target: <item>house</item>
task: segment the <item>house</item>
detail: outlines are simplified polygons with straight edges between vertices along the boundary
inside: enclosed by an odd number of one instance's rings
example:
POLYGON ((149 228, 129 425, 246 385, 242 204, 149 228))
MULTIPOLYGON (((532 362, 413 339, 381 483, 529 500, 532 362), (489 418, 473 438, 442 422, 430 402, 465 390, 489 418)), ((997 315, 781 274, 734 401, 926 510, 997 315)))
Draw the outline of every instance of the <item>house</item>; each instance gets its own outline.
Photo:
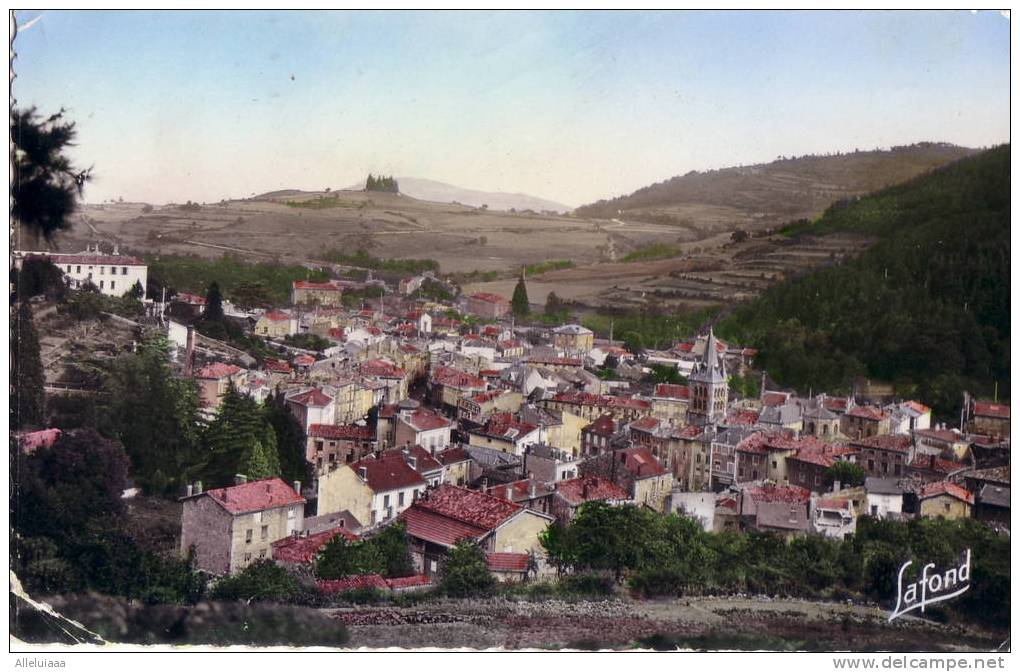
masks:
POLYGON ((947 459, 935 454, 924 454, 917 452, 907 465, 906 470, 907 477, 923 482, 947 480, 972 468, 972 463, 947 459))
POLYGON ((193 548, 196 568, 214 575, 221 576, 236 573, 255 561, 271 557, 272 543, 302 530, 305 500, 300 494, 300 484, 288 485, 278 478, 246 482, 242 476, 235 486, 202 491, 200 483, 189 487, 189 493, 182 500, 180 554, 185 557, 193 548))
POLYGON ((194 375, 198 388, 199 406, 212 411, 218 409, 222 399, 232 384, 237 390, 243 385, 246 379, 246 370, 232 364, 217 362, 201 368, 194 375))
MULTIPOLYGON (((787 460, 799 452, 822 454, 831 454, 832 449, 824 442, 812 436, 797 436, 790 432, 778 431, 752 433, 736 446, 737 465, 737 482, 744 482, 765 479, 783 484, 790 483, 787 460)), ((813 477, 809 482, 811 486, 822 485, 814 483, 813 477)))
POLYGON ((744 488, 740 501, 740 513, 743 524, 747 527, 761 531, 773 532, 785 537, 805 535, 811 528, 809 513, 810 491, 796 486, 785 486, 767 483, 744 488))
POLYGON ((552 523, 552 518, 513 502, 479 492, 444 484, 429 492, 400 515, 406 526, 411 542, 412 557, 417 570, 428 576, 435 576, 448 550, 461 540, 470 540, 488 553, 531 553, 545 555, 538 536, 552 523))
POLYGON ((842 540, 856 531, 856 514, 850 499, 830 496, 813 499, 811 505, 811 523, 813 531, 828 537, 842 540))
POLYGON ((500 296, 489 293, 476 293, 467 297, 465 309, 467 313, 488 319, 500 319, 508 315, 511 309, 510 302, 506 299, 500 296))
POLYGON ((868 476, 889 477, 899 478, 906 475, 906 466, 911 461, 914 452, 911 437, 902 435, 886 435, 869 436, 862 439, 850 440, 847 445, 857 453, 856 461, 865 471, 868 476))
POLYGON ((463 487, 472 482, 481 475, 481 468, 476 466, 469 453, 463 447, 454 447, 435 454, 435 459, 443 465, 444 469, 443 481, 449 484, 463 487))
POLYGON ((588 502, 601 501, 613 505, 632 503, 629 494, 619 486, 609 479, 599 476, 583 476, 578 478, 555 483, 555 491, 551 504, 551 512, 559 523, 566 524, 571 520, 580 506, 588 502))
POLYGON ((170 315, 188 320, 193 320, 199 318, 204 312, 206 304, 206 299, 201 296, 184 292, 177 292, 170 301, 170 315))
MULTIPOLYGON (((318 514, 347 511, 367 526, 373 526, 395 517, 411 505, 425 490, 428 484, 418 468, 417 460, 421 454, 392 449, 378 455, 369 455, 354 463, 341 465, 337 468, 320 476, 318 484, 318 514)), ((434 472, 434 467, 431 463, 424 466, 434 472)))
POLYGON ((594 331, 577 324, 565 324, 553 330, 553 344, 556 349, 573 354, 587 354, 594 346, 594 331))
POLYGON ((556 486, 552 483, 543 482, 533 477, 488 487, 483 490, 486 494, 508 500, 540 513, 551 515, 552 499, 556 486))
POLYGON ((469 337, 462 340, 460 346, 460 353, 466 358, 476 361, 479 368, 489 367, 496 358, 497 349, 496 342, 478 337, 469 337))
POLYGON ((661 383, 656 385, 651 397, 651 415, 661 420, 681 422, 686 416, 690 400, 690 388, 685 385, 661 383))
POLYGON ((549 445, 554 446, 561 451, 568 452, 575 456, 581 455, 581 441, 582 429, 589 424, 585 419, 567 412, 549 410, 535 404, 528 403, 521 406, 518 415, 521 421, 530 424, 539 426, 544 432, 545 436, 544 441, 549 445))
POLYGON ((317 473, 330 469, 341 463, 349 464, 358 461, 374 450, 376 443, 375 431, 370 427, 353 424, 338 425, 320 424, 311 424, 307 431, 306 461, 313 465, 317 473))
POLYGON ((891 404, 884 409, 890 413, 890 433, 897 434, 911 434, 917 430, 925 430, 931 427, 931 409, 917 401, 907 401, 897 404, 891 404))
POLYGON ((584 461, 579 468, 582 476, 600 476, 614 482, 629 494, 629 498, 636 504, 646 506, 660 513, 666 511, 667 499, 676 482, 673 473, 661 464, 647 448, 638 446, 601 454, 584 461))
POLYGON ((432 369, 428 384, 432 401, 435 406, 441 407, 454 414, 459 406, 459 402, 462 397, 471 397, 487 390, 487 383, 478 377, 451 367, 437 366, 432 369))
POLYGON ((935 428, 921 429, 913 431, 914 440, 917 451, 929 454, 936 454, 948 459, 963 460, 969 456, 970 439, 958 430, 954 429, 947 429, 940 425, 935 428))
POLYGON ((546 441, 545 432, 541 427, 521 421, 513 414, 507 412, 493 413, 483 424, 470 427, 461 427, 467 436, 469 445, 481 447, 493 448, 522 457, 529 446, 546 441))
POLYGON ((450 446, 452 422, 429 409, 413 408, 408 404, 401 407, 396 418, 394 444, 396 446, 418 445, 424 447, 429 453, 434 454, 445 450, 450 446))
POLYGON ((538 571, 538 567, 534 555, 527 553, 486 553, 486 563, 489 570, 500 583, 513 582, 525 582, 529 575, 538 571))
POLYGON ((969 416, 968 431, 978 434, 982 434, 999 437, 1010 437, 1010 405, 991 402, 974 401, 969 416))
POLYGON ((737 426, 729 427, 712 435, 710 444, 711 466, 711 489, 716 490, 724 489, 737 482, 737 455, 736 450, 738 445, 757 431, 747 426, 737 426))
POLYGON ((853 461, 854 450, 843 444, 828 444, 814 437, 802 435, 797 443, 797 452, 785 457, 787 480, 790 484, 799 486, 814 492, 826 492, 832 484, 827 471, 838 461, 853 461))
POLYGON ((464 418, 478 422, 495 412, 508 412, 515 413, 519 411, 524 400, 520 392, 505 390, 491 390, 486 392, 481 392, 469 397, 459 397, 458 402, 458 417, 464 418))
POLYGON ((270 338, 280 338, 297 333, 297 320, 288 313, 281 311, 271 310, 260 316, 254 327, 254 333, 259 336, 270 338))
POLYGON ((801 431, 803 427, 803 413, 800 405, 792 401, 777 405, 765 405, 759 413, 758 424, 764 428, 774 431, 779 430, 788 430, 801 431))
POLYGON ((330 425, 335 424, 335 412, 334 399, 319 388, 303 389, 299 388, 285 393, 285 405, 298 421, 307 436, 312 425, 330 425))
POLYGON ((583 455, 592 455, 612 450, 611 444, 619 429, 618 425, 611 414, 606 413, 600 416, 593 422, 581 429, 581 451, 583 455))
POLYGON ((361 375, 367 379, 381 383, 385 385, 385 391, 383 399, 383 403, 394 403, 408 396, 409 377, 406 371, 387 359, 379 358, 361 362, 358 368, 361 375))
POLYGON ((867 514, 875 518, 882 519, 891 518, 896 519, 902 516, 903 510, 903 499, 904 489, 897 478, 890 478, 868 477, 865 482, 867 514))
POLYGON ((550 445, 540 444, 532 444, 525 449, 524 460, 524 469, 527 474, 542 483, 551 483, 556 481, 572 479, 578 476, 579 462, 572 452, 559 449, 550 445))
POLYGON ((60 270, 68 287, 78 289, 90 283, 106 296, 120 297, 132 289, 138 284, 144 289, 147 285, 147 265, 142 261, 134 257, 119 254, 119 247, 115 245, 112 254, 102 251, 99 244, 89 244, 85 251, 75 254, 68 254, 44 252, 33 252, 21 253, 27 258, 40 258, 47 259, 60 270))
POLYGON ((342 289, 332 282, 316 282, 296 280, 292 282, 291 295, 291 305, 310 304, 338 307, 342 306, 342 289))
POLYGON ((882 409, 874 406, 856 406, 842 415, 841 420, 841 431, 843 435, 852 439, 860 439, 888 434, 890 433, 890 414, 882 409))
POLYGON ((957 519, 970 517, 972 508, 974 504, 974 496, 964 488, 954 483, 946 481, 940 481, 926 484, 921 490, 918 497, 919 505, 919 515, 923 518, 936 518, 957 519))
POLYGON ((985 484, 977 493, 973 510, 973 514, 976 519, 1000 524, 1009 527, 1010 523, 1010 487, 990 484, 985 484))
POLYGON ((674 489, 667 498, 666 502, 665 513, 675 513, 696 520, 706 532, 712 532, 716 530, 715 521, 718 495, 712 492, 688 492, 674 489))
POLYGON ((20 451, 24 454, 29 455, 33 453, 40 448, 50 448, 62 434, 62 430, 58 428, 50 428, 31 432, 24 432, 17 435, 17 440, 20 451))
POLYGON ((597 395, 585 392, 561 392, 547 399, 543 399, 542 403, 546 409, 557 411, 566 411, 592 422, 600 416, 609 413, 616 421, 630 421, 648 415, 651 410, 651 402, 634 397, 628 397, 605 395, 597 395))
POLYGON ((823 399, 809 400, 809 404, 802 411, 802 429, 803 433, 814 436, 823 440, 834 440, 840 433, 840 416, 826 407, 823 399))

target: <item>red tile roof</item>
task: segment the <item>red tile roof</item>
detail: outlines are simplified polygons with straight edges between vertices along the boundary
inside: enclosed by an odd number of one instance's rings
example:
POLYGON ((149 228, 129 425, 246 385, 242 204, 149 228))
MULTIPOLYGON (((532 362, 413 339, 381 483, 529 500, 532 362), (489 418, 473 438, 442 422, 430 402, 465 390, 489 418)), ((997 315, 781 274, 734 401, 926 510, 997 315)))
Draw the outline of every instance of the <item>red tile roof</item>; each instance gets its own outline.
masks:
POLYGON ((305 499, 279 478, 275 477, 268 479, 260 480, 229 487, 209 490, 197 496, 206 495, 212 499, 230 513, 236 515, 277 508, 291 505, 304 503, 305 499))
POLYGON ((780 406, 786 403, 789 398, 789 393, 783 392, 776 392, 765 392, 761 399, 764 406, 780 406))
POLYGON ((924 405, 919 402, 910 400, 903 404, 918 413, 922 415, 928 413, 930 413, 931 409, 925 405, 924 405))
POLYGON ((851 445, 887 451, 905 453, 910 450, 911 442, 911 438, 904 435, 880 435, 859 439, 850 440, 851 445))
POLYGON ((293 370, 289 363, 281 360, 271 359, 266 359, 264 365, 265 369, 272 372, 281 373, 291 373, 293 370))
POLYGON ((376 493, 411 488, 418 486, 424 486, 425 482, 420 473, 409 465, 399 449, 384 452, 379 458, 367 457, 348 466, 361 478, 361 468, 365 470, 364 480, 371 490, 376 493))
POLYGON ((962 487, 947 481, 939 481, 927 484, 922 489, 919 498, 924 499, 946 495, 953 497, 972 505, 974 502, 974 495, 962 487))
POLYGON ((797 437, 785 432, 757 432, 747 437, 737 445, 737 450, 742 452, 757 453, 763 453, 770 450, 789 451, 787 450, 826 452, 830 449, 828 445, 815 437, 808 435, 797 437))
POLYGON ((918 454, 907 466, 914 469, 934 471, 946 475, 968 468, 970 465, 952 460, 948 460, 934 455, 928 455, 918 454))
POLYGON ((521 480, 489 487, 485 492, 486 494, 506 500, 514 502, 524 502, 532 499, 531 492, 532 483, 534 483, 535 489, 535 498, 547 496, 554 492, 553 485, 542 483, 536 480, 526 479, 521 480))
POLYGON ((421 586, 427 586, 432 584, 431 579, 425 575, 411 575, 413 576, 390 578, 384 579, 388 587, 392 590, 396 590, 421 586))
POLYGON ((41 447, 50 447, 61 435, 63 431, 58 428, 53 428, 24 433, 18 436, 18 441, 20 449, 24 452, 29 454, 41 447))
POLYGON ((393 363, 382 359, 375 359, 362 362, 359 369, 362 374, 368 376, 384 378, 403 379, 406 375, 405 370, 397 366, 393 363))
POLYGON ((830 397, 825 397, 823 401, 823 406, 828 410, 835 412, 844 412, 848 406, 848 401, 846 398, 830 397))
POLYGON ((178 292, 174 297, 173 301, 176 301, 193 305, 206 305, 206 299, 201 296, 184 292, 178 292))
POLYGON ((661 422, 657 418, 650 416, 646 416, 629 423, 629 429, 646 432, 651 432, 658 428, 661 422))
POLYGON ((629 500, 629 494, 610 480, 597 476, 586 476, 573 479, 561 481, 557 484, 557 492, 572 506, 577 506, 588 501, 617 500, 629 500))
POLYGON ((268 320, 276 322, 285 321, 291 319, 290 315, 284 312, 280 311, 269 311, 264 314, 264 317, 268 320))
POLYGON ((685 385, 661 383, 655 387, 653 396, 674 399, 689 399, 689 387, 685 385))
POLYGON ((309 366, 315 363, 316 359, 309 355, 303 354, 299 354, 293 358, 293 364, 300 366, 309 366))
POLYGON ((608 436, 614 434, 617 428, 616 422, 610 414, 603 414, 592 423, 583 428, 582 432, 608 436))
POLYGON ((552 400, 556 402, 600 407, 619 408, 630 408, 638 410, 648 410, 651 405, 648 401, 634 398, 599 395, 583 392, 562 392, 555 395, 552 400))
POLYGON ((452 422, 430 410, 426 409, 416 409, 408 418, 407 422, 415 431, 420 432, 444 428, 452 426, 452 422))
POLYGON ((1006 419, 1010 418, 1010 405, 985 402, 974 402, 974 415, 978 415, 988 417, 993 417, 1006 419))
POLYGON ((757 411, 749 410, 742 410, 729 413, 726 417, 725 424, 730 425, 737 425, 750 426, 755 424, 758 422, 759 414, 757 411))
POLYGON ((847 416, 860 418, 870 420, 879 421, 884 419, 889 416, 885 411, 877 407, 871 406, 857 406, 846 413, 847 416))
POLYGON ((491 303, 509 303, 509 301, 503 297, 489 293, 477 293, 471 295, 469 298, 491 303))
POLYGON ((851 501, 847 499, 830 498, 819 498, 815 503, 816 509, 833 509, 846 511, 850 511, 851 507, 851 501))
POLYGON ((480 430, 472 430, 471 433, 495 438, 517 440, 539 429, 537 425, 521 421, 509 412, 501 412, 492 414, 480 430))
POLYGON ((272 557, 274 561, 297 564, 307 564, 313 562, 323 547, 336 536, 342 536, 349 542, 357 541, 359 536, 343 528, 338 527, 305 537, 299 536, 289 536, 272 543, 272 557))
POLYGON ((313 424, 309 426, 308 435, 311 438, 340 439, 367 440, 373 440, 377 437, 375 431, 370 427, 352 424, 342 425, 313 424))
POLYGON ((785 486, 770 484, 767 485, 752 487, 745 489, 745 494, 756 502, 772 502, 805 503, 810 500, 810 490, 796 486, 785 486))
POLYGON ((433 369, 431 378, 434 384, 462 389, 479 389, 484 390, 487 386, 486 382, 479 378, 450 367, 437 366, 433 369))
POLYGON ((419 508, 417 503, 401 513, 399 517, 406 525, 408 536, 445 546, 453 546, 462 539, 479 539, 487 534, 489 530, 468 524, 431 511, 419 508))
POLYGON ((528 570, 529 562, 529 555, 525 553, 486 553, 486 562, 490 571, 497 572, 516 572, 523 573, 528 570))
POLYGON ((296 403, 303 406, 310 406, 321 407, 329 405, 334 400, 319 389, 314 388, 302 393, 289 397, 286 401, 296 403))
POLYGON ((448 465, 472 459, 470 456, 462 447, 456 447, 454 448, 450 448, 435 455, 435 458, 444 465, 448 465))
POLYGON ((320 590, 325 593, 336 593, 364 589, 372 589, 387 590, 389 587, 381 575, 377 574, 366 574, 362 575, 355 575, 333 580, 320 580, 317 584, 320 590))
POLYGON ((521 510, 521 506, 496 497, 446 484, 442 484, 417 502, 412 507, 438 514, 471 526, 486 530, 493 530, 521 510))
POLYGON ((220 379, 237 374, 243 371, 240 367, 230 364, 218 362, 203 367, 194 374, 196 378, 205 379, 220 379))
POLYGON ((651 476, 658 476, 668 473, 668 470, 662 466, 651 452, 645 447, 634 447, 620 451, 620 454, 624 456, 624 467, 638 478, 643 478, 651 476))

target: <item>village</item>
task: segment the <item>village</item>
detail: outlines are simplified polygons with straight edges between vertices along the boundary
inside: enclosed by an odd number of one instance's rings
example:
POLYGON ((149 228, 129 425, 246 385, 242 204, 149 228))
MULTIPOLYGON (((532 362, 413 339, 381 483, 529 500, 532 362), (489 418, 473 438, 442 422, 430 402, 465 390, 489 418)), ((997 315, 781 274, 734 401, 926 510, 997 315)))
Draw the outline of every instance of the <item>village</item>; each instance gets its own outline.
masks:
MULTIPOLYGON (((840 540, 853 535, 861 517, 888 520, 976 518, 1000 530, 1009 527, 1009 406, 992 400, 963 399, 956 427, 933 421, 932 410, 915 400, 773 390, 766 372, 755 367, 756 350, 719 339, 710 326, 661 350, 630 351, 622 340, 601 337, 577 323, 540 327, 517 318, 510 298, 486 293, 459 295, 459 288, 430 272, 388 283, 383 279, 293 281, 288 304, 246 311, 225 300, 215 309, 246 334, 262 340, 277 356, 255 357, 197 333, 208 297, 184 293, 146 299, 146 328, 161 330, 170 341, 173 374, 196 385, 202 417, 211 422, 229 394, 242 394, 260 404, 278 394, 304 433, 308 483, 236 473, 229 482, 190 482, 182 488, 178 551, 212 580, 241 573, 252 564, 267 560, 305 577, 315 577, 315 564, 325 546, 340 536, 350 544, 376 537, 398 522, 406 530, 414 570, 407 576, 360 574, 315 580, 321 592, 334 593, 369 588, 397 593, 435 586, 450 550, 466 540, 484 551, 488 571, 501 582, 543 581, 562 572, 541 542, 549 527, 567 525, 588 502, 631 506, 692 519, 706 532, 770 532, 785 538, 817 535, 840 540), (756 396, 743 397, 730 385, 734 376, 761 381, 756 396), (352 307, 342 297, 368 287, 378 290, 352 307), (303 334, 329 342, 319 350, 296 346, 303 334), (449 301, 421 296, 427 284, 441 285, 449 301), (652 368, 671 371, 672 382, 656 382, 652 368)), ((119 296, 136 282, 146 286, 146 263, 96 244, 78 255, 46 254, 70 287, 119 296)), ((20 449, 28 453, 59 438, 59 428, 21 433, 20 449)))

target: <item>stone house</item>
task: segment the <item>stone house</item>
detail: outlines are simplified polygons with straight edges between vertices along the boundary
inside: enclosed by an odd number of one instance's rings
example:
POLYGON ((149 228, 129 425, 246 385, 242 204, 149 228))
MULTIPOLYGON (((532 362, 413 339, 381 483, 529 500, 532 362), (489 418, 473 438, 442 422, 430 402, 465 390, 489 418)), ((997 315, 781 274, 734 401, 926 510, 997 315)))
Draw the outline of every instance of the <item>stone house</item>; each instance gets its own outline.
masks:
POLYGON ((681 423, 686 416, 690 400, 690 390, 687 385, 661 383, 656 385, 651 396, 651 415, 658 419, 671 422, 681 423))
POLYGON ((300 484, 296 482, 293 487, 275 478, 249 482, 241 482, 234 486, 198 492, 191 491, 182 500, 180 553, 184 557, 194 548, 196 568, 217 576, 233 574, 245 568, 254 561, 271 558, 271 544, 300 531, 303 525, 305 499, 299 494, 300 484))
POLYGON ((577 324, 566 324, 553 330, 553 344, 556 349, 572 354, 587 354, 594 346, 594 331, 577 324))
POLYGON ((601 454, 584 461, 580 467, 581 476, 600 476, 614 482, 629 494, 630 498, 635 504, 642 505, 661 513, 666 511, 667 499, 674 488, 675 480, 673 473, 661 464, 647 448, 639 446, 601 454))
POLYGON ((601 501, 613 505, 632 503, 630 495, 612 481, 600 476, 583 476, 575 479, 554 483, 555 491, 552 499, 550 511, 557 521, 563 524, 568 523, 573 517, 580 506, 588 502, 601 501))
POLYGON ((864 470, 868 476, 900 478, 906 476, 906 468, 913 456, 914 452, 911 437, 903 435, 886 435, 869 436, 862 439, 850 440, 847 445, 857 453, 856 461, 864 470))
POLYGON ((882 409, 874 406, 856 406, 842 415, 840 422, 843 435, 852 439, 862 439, 875 436, 890 434, 890 414, 882 409))
POLYGON ((339 425, 311 424, 307 432, 306 461, 314 466, 317 474, 334 468, 339 464, 349 464, 360 460, 374 450, 376 443, 375 431, 370 427, 352 424, 339 425))
POLYGON ((232 384, 238 391, 246 381, 247 374, 246 370, 232 364, 217 362, 201 368, 194 375, 198 388, 199 406, 212 412, 218 409, 222 399, 232 384))
POLYGON ((503 297, 489 293, 476 293, 467 297, 465 309, 467 313, 488 319, 500 319, 508 315, 511 309, 510 302, 503 297))
POLYGON ((998 437, 1010 437, 1010 406, 1005 404, 975 401, 972 405, 967 428, 970 432, 998 437))
POLYGON ((972 508, 974 504, 974 496, 963 487, 947 481, 941 481, 926 484, 921 490, 918 496, 919 508, 919 515, 923 518, 936 518, 957 519, 970 517, 972 508))
POLYGON ((317 282, 296 280, 292 282, 291 295, 291 305, 308 304, 337 307, 342 306, 342 289, 332 282, 317 282))
POLYGON ((421 446, 432 454, 445 450, 450 446, 452 422, 429 409, 421 409, 401 408, 397 415, 395 425, 395 446, 421 446))
POLYGON ((285 312, 272 310, 267 312, 260 316, 254 327, 254 333, 259 336, 270 338, 280 338, 297 333, 297 320, 289 314, 285 312))

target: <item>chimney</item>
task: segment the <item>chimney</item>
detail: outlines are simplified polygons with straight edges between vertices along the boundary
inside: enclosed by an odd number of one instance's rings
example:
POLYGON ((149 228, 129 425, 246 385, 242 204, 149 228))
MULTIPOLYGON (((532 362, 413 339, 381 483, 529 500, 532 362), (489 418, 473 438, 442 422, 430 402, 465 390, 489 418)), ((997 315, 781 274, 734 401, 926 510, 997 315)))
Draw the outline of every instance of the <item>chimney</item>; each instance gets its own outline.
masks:
POLYGON ((192 484, 188 484, 186 490, 186 495, 187 497, 191 497, 194 493, 194 487, 192 484))
POLYGON ((590 483, 588 479, 584 479, 582 487, 582 498, 587 500, 590 492, 590 483))
POLYGON ((192 375, 195 343, 196 338, 195 333, 195 329, 193 325, 188 325, 187 330, 186 350, 184 368, 184 376, 189 377, 192 375))
POLYGON ((119 255, 119 244, 116 244, 115 242, 113 249, 113 255, 119 255))
POLYGON ((358 473, 361 480, 367 480, 367 467, 363 466, 359 466, 358 469, 358 473))
POLYGON ((302 485, 300 480, 296 480, 294 481, 293 482, 293 488, 296 493, 300 496, 301 494, 301 485, 302 485))
POLYGON ((838 480, 834 480, 833 487, 833 492, 839 492, 841 489, 841 482, 838 480))
POLYGON ((203 491, 203 485, 201 480, 195 482, 195 494, 201 494, 203 491))
POLYGON ((529 480, 529 498, 533 500, 536 496, 536 482, 533 480, 529 480))
POLYGON ((247 479, 246 475, 242 474, 235 474, 234 478, 234 482, 235 486, 238 485, 242 485, 246 483, 247 479))

